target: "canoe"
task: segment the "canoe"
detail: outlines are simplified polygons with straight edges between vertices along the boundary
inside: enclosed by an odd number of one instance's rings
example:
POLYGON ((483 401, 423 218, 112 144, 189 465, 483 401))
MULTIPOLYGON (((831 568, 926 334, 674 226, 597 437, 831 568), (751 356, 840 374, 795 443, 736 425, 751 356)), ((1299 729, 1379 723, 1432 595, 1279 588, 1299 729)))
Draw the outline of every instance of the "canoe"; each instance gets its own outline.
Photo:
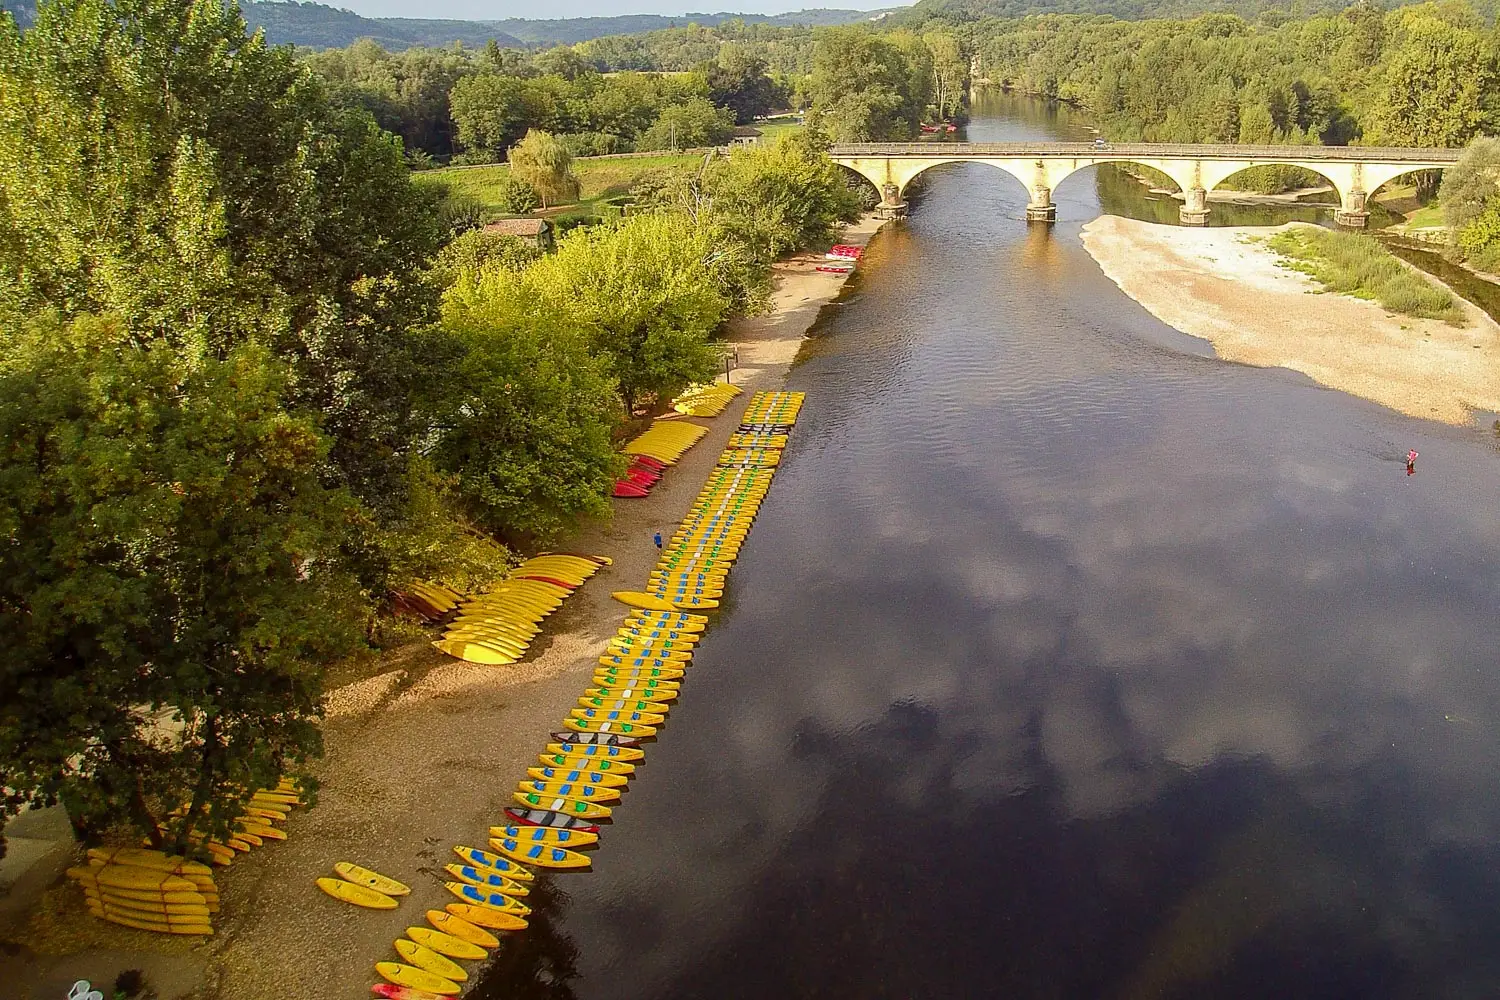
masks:
POLYGON ((317 886, 330 896, 357 906, 374 909, 393 909, 398 905, 396 899, 370 888, 340 879, 324 877, 316 879, 317 886))
POLYGON ((676 611, 655 611, 647 609, 639 609, 630 613, 627 617, 641 620, 646 622, 666 624, 676 628, 686 628, 688 624, 696 624, 705 625, 709 620, 708 616, 688 612, 676 611))
POLYGON ((638 712, 665 716, 670 710, 670 706, 666 703, 625 698, 613 698, 581 697, 578 701, 579 707, 609 712, 638 712))
POLYGON ((373 890, 388 896, 401 896, 410 894, 411 889, 405 884, 349 862, 339 862, 332 867, 344 880, 373 890))
POLYGON ((201 863, 189 860, 182 856, 168 855, 161 851, 127 847, 96 847, 88 850, 87 855, 91 862, 113 863, 156 870, 169 874, 182 875, 191 873, 212 876, 211 868, 201 863))
POLYGON ((102 893, 94 889, 85 889, 85 899, 102 907, 139 915, 141 919, 154 919, 185 923, 208 923, 211 914, 218 908, 217 903, 212 908, 206 903, 168 903, 160 901, 148 901, 117 897, 102 893))
MULTIPOLYGON (((609 787, 625 787, 628 783, 628 778, 619 774, 612 774, 576 767, 533 767, 527 769, 527 774, 533 779, 544 782, 573 782, 593 784, 609 787)), ((492 830, 492 835, 506 836, 506 834, 495 834, 492 830)))
POLYGON ((645 733, 645 727, 597 725, 573 719, 564 720, 564 729, 552 732, 551 736, 554 743, 569 743, 581 745, 594 744, 607 746, 638 747, 643 740, 655 734, 655 729, 645 733))
POLYGON ((446 996, 457 995, 462 989, 457 983, 417 967, 395 962, 380 962, 375 965, 376 972, 393 984, 446 996))
POLYGON ((585 689, 585 696, 592 698, 617 699, 646 698, 662 703, 673 701, 680 695, 680 686, 678 682, 670 680, 652 681, 648 680, 635 683, 601 683, 596 687, 585 689))
POLYGON ((648 642, 642 645, 622 644, 617 645, 613 642, 607 647, 606 656, 634 659, 658 659, 681 662, 689 662, 693 656, 691 650, 675 646, 664 646, 652 645, 648 642))
POLYGON ((471 847, 456 845, 452 849, 465 863, 478 867, 487 867, 513 879, 526 882, 534 880, 534 874, 510 859, 496 855, 471 847))
POLYGON ((603 773, 610 773, 628 776, 635 774, 637 764, 618 760, 560 754, 542 753, 538 758, 543 765, 551 767, 574 769, 586 768, 603 773))
POLYGON ((543 795, 538 793, 519 790, 512 794, 512 799, 524 808, 556 811, 568 815, 588 819, 598 819, 607 818, 613 813, 610 807, 594 802, 554 795, 543 795))
POLYGON ((447 912, 477 926, 494 930, 509 931, 523 930, 528 926, 528 922, 523 916, 487 907, 469 903, 448 903, 445 908, 447 912))
MULTIPOLYGON (((618 801, 622 795, 620 788, 583 782, 546 781, 526 778, 518 783, 518 791, 529 796, 534 795, 544 799, 560 799, 576 800, 582 803, 618 801)), ((527 801, 529 806, 545 808, 557 808, 554 806, 543 806, 538 803, 527 801)), ((570 812, 575 810, 562 810, 570 812)))
POLYGON ((666 643, 676 644, 680 649, 694 646, 702 640, 703 632, 674 629, 644 628, 626 625, 622 625, 610 640, 612 644, 632 645, 666 643))
POLYGON ((587 708, 575 708, 570 711, 570 716, 575 719, 599 722, 624 723, 633 723, 645 725, 662 725, 666 720, 666 715, 658 713, 628 711, 605 711, 587 708))
POLYGON ((530 888, 523 883, 500 874, 489 867, 479 868, 469 865, 450 864, 443 867, 446 872, 458 880, 491 891, 497 891, 515 897, 523 897, 530 894, 530 888))
MULTIPOLYGON (((637 745, 640 741, 657 735, 657 727, 644 725, 627 723, 605 722, 567 717, 562 723, 566 730, 585 737, 592 737, 621 745, 632 746, 637 745)), ((554 737, 565 737, 568 733, 554 733, 554 737)))
POLYGON ((483 949, 493 949, 498 947, 500 940, 480 926, 444 910, 428 910, 425 915, 430 924, 440 932, 465 941, 483 949))
MULTIPOLYGON (((599 745, 577 740, 547 743, 544 751, 551 755, 564 755, 572 757, 583 757, 593 760, 611 760, 630 763, 643 761, 646 755, 644 750, 628 745, 599 745)), ((569 733, 570 738, 581 734, 569 733)))
POLYGON ((545 827, 591 833, 597 833, 601 830, 598 825, 582 818, 568 815, 548 809, 524 809, 518 806, 505 806, 504 812, 508 821, 514 825, 532 827, 545 827))
POLYGON ((664 623, 658 619, 629 615, 621 625, 621 632, 627 631, 633 634, 649 634, 655 632, 665 632, 687 636, 700 636, 706 629, 706 625, 698 622, 686 621, 664 623))
POLYGON ((640 656, 611 654, 607 653, 600 656, 597 661, 600 666, 630 669, 654 668, 659 669, 669 668, 684 669, 682 665, 690 661, 679 659, 671 659, 659 656, 640 656))
POLYGON ((89 904, 89 912, 97 918, 126 927, 154 932, 193 936, 205 936, 214 934, 212 926, 205 923, 188 924, 164 923, 155 920, 143 919, 111 908, 97 909, 95 904, 89 904))
POLYGON ((496 840, 491 843, 497 849, 527 863, 547 868, 564 869, 575 869, 587 867, 591 864, 590 858, 577 852, 558 847, 539 844, 524 844, 511 840, 496 840))
POLYGON ((531 912, 530 907, 516 899, 497 892, 488 891, 466 883, 454 882, 444 882, 445 887, 462 901, 471 904, 518 916, 525 916, 531 912))
POLYGON ((462 982, 468 979, 468 973, 455 962, 432 949, 411 940, 403 938, 395 940, 394 945, 397 952, 405 961, 411 965, 454 982, 462 982))
POLYGON ((486 950, 473 942, 429 927, 411 926, 406 929, 407 937, 416 943, 446 957, 473 961, 482 960, 488 956, 486 950))
POLYGON ((652 682, 673 682, 679 685, 686 673, 686 667, 690 666, 689 661, 678 661, 674 666, 657 668, 642 668, 611 666, 596 666, 592 679, 595 684, 602 686, 645 686, 652 682))
POLYGON ((538 843, 553 846, 569 847, 577 849, 597 844, 599 837, 598 832, 591 832, 533 826, 490 827, 490 837, 503 840, 512 840, 524 845, 538 843))

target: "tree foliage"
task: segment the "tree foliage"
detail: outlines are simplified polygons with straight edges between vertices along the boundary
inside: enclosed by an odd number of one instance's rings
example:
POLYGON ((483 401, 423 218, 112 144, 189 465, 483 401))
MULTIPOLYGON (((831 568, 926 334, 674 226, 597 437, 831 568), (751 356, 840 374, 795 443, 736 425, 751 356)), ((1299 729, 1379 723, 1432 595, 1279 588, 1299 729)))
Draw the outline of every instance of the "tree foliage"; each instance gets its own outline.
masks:
POLYGON ((223 836, 249 789, 264 785, 317 751, 321 661, 353 648, 363 619, 356 584, 337 556, 355 506, 348 494, 320 483, 328 442, 311 419, 282 408, 288 370, 256 343, 239 344, 222 352, 176 349, 114 318, 79 317, 67 324, 50 318, 8 327, 0 379, 0 553, 0 631, 6 651, 0 672, 0 778, 7 790, 6 809, 62 798, 79 824, 100 829, 122 818, 179 853, 199 834, 223 836))
POLYGON ((666 108, 655 122, 640 137, 636 147, 642 151, 669 149, 675 150, 716 146, 726 142, 733 133, 734 121, 733 113, 726 109, 717 107, 705 98, 695 98, 687 102, 666 108))
POLYGON ((862 28, 842 27, 819 31, 808 88, 811 105, 810 115, 838 141, 859 141, 905 139, 915 135, 928 101, 932 67, 930 56, 922 63, 926 50, 917 39, 914 46, 909 36, 896 37, 881 35, 862 28))
POLYGON ((572 170, 573 156, 567 145, 548 133, 532 129, 522 141, 511 148, 508 156, 513 177, 523 182, 539 197, 544 208, 550 199, 553 203, 577 199, 580 189, 580 182, 572 170))
POLYGON ((708 340, 726 316, 728 304, 725 294, 704 278, 714 250, 707 233, 681 215, 632 215, 616 225, 574 229, 559 242, 557 252, 536 263, 531 272, 535 290, 555 310, 569 313, 585 330, 591 352, 604 361, 628 413, 646 399, 668 400, 688 384, 708 378, 716 368, 716 356, 708 340))

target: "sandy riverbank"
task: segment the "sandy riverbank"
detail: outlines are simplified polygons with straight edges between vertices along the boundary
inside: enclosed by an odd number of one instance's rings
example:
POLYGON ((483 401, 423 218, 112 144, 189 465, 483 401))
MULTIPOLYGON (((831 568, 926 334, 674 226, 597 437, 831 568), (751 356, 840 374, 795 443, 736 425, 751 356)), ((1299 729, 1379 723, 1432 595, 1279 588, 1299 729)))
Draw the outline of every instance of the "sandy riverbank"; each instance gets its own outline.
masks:
POLYGON ((1207 339, 1224 359, 1259 366, 1280 366, 1302 372, 1321 384, 1368 399, 1409 415, 1455 424, 1469 423, 1472 410, 1500 411, 1500 326, 1472 304, 1464 303, 1470 321, 1463 327, 1388 313, 1377 304, 1342 295, 1314 294, 1319 288, 1310 278, 1277 265, 1280 258, 1255 240, 1279 231, 1275 228, 1195 228, 1157 225, 1104 215, 1083 227, 1083 242, 1107 276, 1161 320, 1186 333, 1207 339))
MULTIPOLYGON (((752 390, 780 387, 805 335, 821 308, 837 296, 846 278, 813 270, 822 256, 807 254, 777 264, 771 312, 734 322, 731 335, 740 355, 733 380, 747 390, 725 414, 703 423, 710 431, 644 500, 615 501, 613 521, 583 529, 560 549, 609 555, 615 562, 583 586, 550 620, 526 662, 503 668, 470 665, 439 654, 423 641, 388 655, 377 673, 330 693, 319 805, 291 818, 287 842, 268 845, 218 873, 224 906, 216 937, 203 945, 115 928, 77 915, 54 916, 73 887, 61 884, 48 892, 30 925, 9 937, 26 940, 43 954, 0 958, 35 1000, 59 998, 80 975, 98 979, 130 966, 149 968, 164 1000, 285 1000, 289 997, 368 998, 374 962, 394 958, 391 942, 452 898, 439 884, 453 844, 483 845, 487 826, 500 822, 511 791, 586 686, 593 665, 626 612, 608 593, 641 586, 657 555, 650 536, 681 520, 734 428, 752 390), (413 885, 413 895, 392 912, 364 911, 330 900, 312 884, 339 860, 354 860, 413 885)), ((847 229, 842 241, 863 246, 882 224, 871 217, 847 229)))

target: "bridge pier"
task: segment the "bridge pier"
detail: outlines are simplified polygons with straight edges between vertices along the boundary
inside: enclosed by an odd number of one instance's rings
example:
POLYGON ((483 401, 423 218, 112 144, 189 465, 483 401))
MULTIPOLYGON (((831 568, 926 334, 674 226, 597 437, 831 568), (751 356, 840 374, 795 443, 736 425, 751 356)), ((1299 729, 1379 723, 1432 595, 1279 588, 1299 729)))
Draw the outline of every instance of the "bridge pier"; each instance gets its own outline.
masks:
POLYGON ((1352 190, 1344 193, 1341 199, 1341 206, 1335 213, 1335 220, 1336 224, 1343 227, 1359 229, 1365 228, 1369 214, 1366 207, 1367 192, 1360 190, 1352 190))
POLYGON ((1203 187, 1189 187, 1183 190, 1184 202, 1179 211, 1179 222, 1185 226, 1205 226, 1209 212, 1206 200, 1207 192, 1203 187))
POLYGON ((1056 205, 1050 200, 1051 189, 1046 186, 1039 184, 1032 187, 1030 191, 1030 197, 1026 210, 1026 219, 1028 223, 1036 222, 1047 223, 1055 222, 1056 212, 1056 205))
POLYGON ((886 220, 906 218, 907 210, 907 205, 899 187, 893 183, 887 183, 881 186, 882 200, 877 206, 875 210, 878 217, 886 220))

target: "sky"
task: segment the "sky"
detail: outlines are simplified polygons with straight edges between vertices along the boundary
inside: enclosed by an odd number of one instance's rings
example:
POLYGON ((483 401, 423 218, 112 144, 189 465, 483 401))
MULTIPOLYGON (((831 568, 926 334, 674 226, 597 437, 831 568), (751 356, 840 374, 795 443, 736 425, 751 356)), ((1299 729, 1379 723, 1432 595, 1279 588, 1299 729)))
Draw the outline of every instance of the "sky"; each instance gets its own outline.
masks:
POLYGON ((497 20, 509 18, 549 19, 648 13, 676 16, 689 12, 743 11, 764 14, 775 14, 817 7, 832 9, 872 10, 898 6, 890 0, 824 0, 751 0, 692 3, 675 0, 553 0, 546 2, 531 0, 319 0, 332 6, 346 8, 368 17, 444 18, 479 20, 497 20))

